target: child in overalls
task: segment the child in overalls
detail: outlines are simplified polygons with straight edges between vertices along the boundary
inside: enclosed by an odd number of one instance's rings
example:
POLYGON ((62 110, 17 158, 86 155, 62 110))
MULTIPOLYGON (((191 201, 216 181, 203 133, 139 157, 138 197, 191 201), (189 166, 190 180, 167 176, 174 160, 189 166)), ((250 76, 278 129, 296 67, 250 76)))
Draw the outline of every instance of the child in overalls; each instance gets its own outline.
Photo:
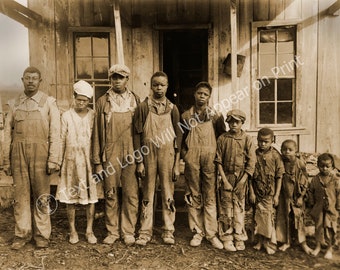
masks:
POLYGON ((228 112, 226 120, 229 126, 229 131, 221 135, 217 141, 217 156, 216 160, 221 180, 219 191, 219 230, 220 239, 223 241, 224 247, 227 251, 245 250, 245 246, 244 242, 248 239, 245 229, 245 200, 248 195, 247 189, 248 183, 248 178, 252 176, 254 172, 256 159, 255 152, 255 147, 251 137, 242 130, 242 126, 246 120, 246 116, 244 112, 240 110, 235 109, 228 112))
POLYGON ((153 233, 154 197, 156 186, 156 180, 158 175, 161 188, 162 206, 162 213, 164 224, 162 238, 164 243, 172 245, 175 241, 173 234, 175 230, 174 225, 176 212, 174 198, 174 183, 180 175, 179 168, 180 150, 182 134, 178 126, 180 119, 180 115, 176 105, 172 104, 165 96, 168 86, 168 76, 163 72, 155 72, 151 78, 151 84, 152 96, 144 100, 137 108, 134 117, 134 145, 135 151, 139 151, 144 154, 142 159, 136 159, 137 165, 137 174, 142 180, 143 199, 142 200, 140 220, 141 226, 136 244, 144 246, 151 240, 153 233))
POLYGON ((216 153, 216 138, 225 131, 225 126, 223 116, 208 106, 209 99, 211 95, 212 88, 208 82, 201 82, 196 85, 194 95, 195 101, 195 105, 183 113, 181 126, 184 132, 183 137, 182 155, 185 162, 185 169, 184 173, 187 187, 187 191, 185 195, 185 199, 188 209, 188 220, 191 231, 195 233, 189 245, 196 247, 200 245, 204 236, 215 248, 222 249, 223 245, 217 237, 216 186, 216 171, 214 161, 216 153))
POLYGON ((278 208, 277 209, 277 218, 276 225, 277 241, 283 243, 279 248, 279 250, 284 251, 288 249, 291 245, 293 236, 295 236, 298 242, 306 253, 310 254, 312 250, 307 246, 306 239, 304 222, 305 210, 305 202, 308 183, 308 177, 304 161, 297 156, 297 145, 295 141, 291 140, 286 140, 282 143, 281 152, 284 164, 285 170, 282 181, 282 185, 278 208))

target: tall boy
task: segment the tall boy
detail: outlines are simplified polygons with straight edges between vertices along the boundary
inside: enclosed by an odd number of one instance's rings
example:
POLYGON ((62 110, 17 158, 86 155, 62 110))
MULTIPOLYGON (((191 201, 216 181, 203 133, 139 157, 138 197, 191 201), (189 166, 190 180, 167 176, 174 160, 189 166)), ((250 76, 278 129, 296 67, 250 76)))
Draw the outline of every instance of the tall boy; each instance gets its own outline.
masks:
POLYGON ((185 164, 185 171, 184 171, 187 187, 185 198, 188 208, 188 218, 191 231, 195 233, 190 243, 191 246, 199 246, 204 236, 215 248, 222 249, 223 245, 216 236, 217 230, 216 195, 216 177, 214 160, 216 153, 216 138, 225 131, 225 126, 223 116, 208 106, 209 99, 211 95, 212 88, 208 82, 201 82, 196 85, 194 96, 196 104, 182 114, 182 121, 184 125, 191 122, 194 123, 189 129, 185 129, 183 136, 183 142, 182 153, 185 164))
POLYGON ((272 130, 268 128, 263 128, 258 131, 258 135, 257 139, 258 143, 258 148, 256 151, 256 156, 257 160, 253 177, 250 181, 249 190, 249 198, 251 203, 255 204, 255 234, 258 235, 258 242, 253 249, 260 250, 262 246, 264 246, 268 254, 274 254, 276 250, 276 234, 274 221, 275 213, 275 208, 278 204, 284 170, 284 166, 279 152, 272 147, 272 144, 274 140, 274 134, 272 130))
POLYGON ((332 172, 334 168, 334 159, 332 155, 328 153, 319 155, 317 163, 320 172, 312 180, 309 186, 308 193, 308 201, 312 208, 310 213, 315 223, 315 230, 316 248, 310 253, 314 256, 317 256, 321 249, 321 245, 327 246, 327 250, 324 256, 327 259, 332 259, 333 247, 335 245, 337 237, 337 222, 340 209, 340 180, 332 172))
POLYGON ((161 187, 162 207, 162 213, 164 224, 162 237, 165 244, 174 244, 175 242, 173 234, 175 230, 174 225, 175 219, 174 188, 173 180, 176 181, 180 174, 179 170, 180 148, 182 140, 182 132, 177 124, 180 120, 180 115, 176 105, 172 104, 165 96, 168 88, 168 76, 163 72, 160 71, 153 74, 151 78, 151 84, 152 96, 144 100, 137 108, 134 117, 134 146, 135 150, 145 154, 143 159, 137 160, 137 175, 143 179, 143 195, 140 220, 141 226, 136 244, 144 246, 151 240, 153 232, 154 197, 156 186, 156 179, 158 174, 161 187))
POLYGON ((246 116, 243 111, 235 109, 228 112, 226 120, 229 126, 229 131, 221 135, 217 141, 217 155, 216 159, 218 170, 222 180, 221 186, 219 190, 220 197, 219 206, 219 229, 220 239, 223 241, 224 247, 227 251, 245 250, 244 241, 248 240, 245 228, 245 196, 247 196, 246 189, 248 182, 248 178, 252 176, 254 172, 256 159, 255 148, 251 137, 242 130, 242 126, 246 120, 246 116))

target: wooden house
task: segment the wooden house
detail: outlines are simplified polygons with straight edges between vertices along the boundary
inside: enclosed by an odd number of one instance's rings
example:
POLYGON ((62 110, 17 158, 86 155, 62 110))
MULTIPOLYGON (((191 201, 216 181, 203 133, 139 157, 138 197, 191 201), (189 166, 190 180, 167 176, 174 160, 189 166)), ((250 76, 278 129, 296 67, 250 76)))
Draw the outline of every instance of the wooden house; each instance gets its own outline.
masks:
POLYGON ((29 28, 30 64, 41 69, 44 78, 41 89, 56 97, 60 108, 66 109, 72 96, 72 84, 81 78, 90 82, 95 89, 95 99, 109 88, 107 70, 114 63, 125 63, 132 71, 128 85, 143 99, 150 92, 150 77, 155 71, 164 70, 169 76, 168 97, 183 111, 193 103, 192 92, 195 85, 202 80, 209 81, 213 87, 211 105, 225 114, 229 108, 240 108, 248 114, 245 129, 255 136, 258 129, 267 125, 275 130, 277 144, 288 138, 297 139, 300 152, 328 152, 340 153, 340 51, 340 0, 57 0, 28 0, 27 8, 12 0, 3 0, 0 4, 0 11, 29 28))

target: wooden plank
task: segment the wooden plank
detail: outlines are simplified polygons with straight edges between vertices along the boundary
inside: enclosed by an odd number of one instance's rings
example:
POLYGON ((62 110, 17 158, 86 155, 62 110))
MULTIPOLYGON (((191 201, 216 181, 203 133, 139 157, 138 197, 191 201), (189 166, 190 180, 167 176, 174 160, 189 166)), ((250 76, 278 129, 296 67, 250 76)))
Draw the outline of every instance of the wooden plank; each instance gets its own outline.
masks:
POLYGON ((7 8, 4 8, 1 4, 0 7, 0 12, 12 19, 23 25, 27 28, 33 27, 32 26, 34 21, 27 17, 22 14, 7 8))
POLYGON ((296 109, 296 125, 299 126, 303 125, 310 134, 303 134, 299 136, 299 145, 300 151, 307 152, 316 152, 316 140, 317 142, 316 133, 316 110, 317 102, 316 98, 317 84, 317 53, 318 47, 309 45, 318 43, 317 39, 318 1, 302 0, 302 21, 300 25, 298 25, 297 32, 297 51, 296 55, 299 56, 302 63, 296 70, 296 81, 297 85, 296 94, 296 100, 297 104, 296 109))
POLYGON ((6 7, 6 9, 11 9, 9 10, 15 11, 22 14, 23 15, 33 21, 36 21, 37 23, 42 22, 42 17, 41 15, 26 7, 20 4, 15 1, 11 0, 2 0, 2 1, 1 5, 6 7))
POLYGON ((120 15, 119 4, 119 0, 114 0, 113 11, 114 15, 115 27, 116 38, 117 54, 117 61, 119 64, 123 64, 125 63, 124 60, 123 43, 122 32, 120 15))
POLYGON ((285 7, 283 8, 285 9, 284 16, 285 19, 296 19, 301 18, 301 4, 302 6, 301 0, 285 0, 284 3, 285 7))
POLYGON ((233 93, 237 91, 238 87, 237 66, 237 61, 238 45, 238 40, 237 27, 238 27, 237 22, 238 2, 237 0, 231 0, 230 3, 230 17, 231 37, 231 83, 232 91, 233 93))
POLYGON ((251 120, 250 122, 251 114, 253 109, 253 105, 250 98, 251 94, 251 48, 251 44, 250 40, 251 34, 250 24, 252 20, 253 12, 253 6, 251 1, 245 0, 240 0, 239 5, 239 28, 238 52, 246 57, 242 73, 239 79, 239 87, 238 91, 242 89, 244 93, 248 93, 248 96, 245 94, 244 98, 239 101, 239 108, 245 112, 247 116, 247 120, 244 128, 246 129, 250 128, 251 120))
POLYGON ((327 10, 327 14, 330 15, 335 15, 335 13, 339 11, 340 7, 340 0, 337 0, 335 3, 330 6, 327 10))
POLYGON ((253 15, 254 21, 265 21, 269 20, 269 0, 254 0, 253 5, 253 15))
MULTIPOLYGON (((338 61, 340 61, 340 52, 338 44, 340 40, 339 35, 330 35, 330 33, 337 33, 340 25, 340 17, 333 17, 327 16, 318 22, 318 41, 317 43, 319 46, 317 62, 318 67, 317 96, 317 143, 316 148, 318 152, 324 152, 339 153, 340 149, 340 141, 337 139, 340 134, 340 117, 339 113, 340 93, 340 71, 338 61)), ((326 10, 333 1, 334 0, 324 0, 319 3, 319 12, 326 10)))

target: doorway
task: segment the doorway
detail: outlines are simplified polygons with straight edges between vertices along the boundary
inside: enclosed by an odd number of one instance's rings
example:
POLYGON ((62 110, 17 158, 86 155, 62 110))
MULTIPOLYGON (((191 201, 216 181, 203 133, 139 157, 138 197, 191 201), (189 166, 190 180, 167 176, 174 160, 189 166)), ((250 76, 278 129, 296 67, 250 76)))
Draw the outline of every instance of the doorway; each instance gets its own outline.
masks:
POLYGON ((181 113, 190 108, 194 103, 194 97, 193 97, 195 86, 199 81, 207 81, 208 75, 208 29, 200 29, 198 30, 183 30, 163 31, 163 71, 169 76, 169 85, 167 94, 167 98, 176 105, 181 113))

